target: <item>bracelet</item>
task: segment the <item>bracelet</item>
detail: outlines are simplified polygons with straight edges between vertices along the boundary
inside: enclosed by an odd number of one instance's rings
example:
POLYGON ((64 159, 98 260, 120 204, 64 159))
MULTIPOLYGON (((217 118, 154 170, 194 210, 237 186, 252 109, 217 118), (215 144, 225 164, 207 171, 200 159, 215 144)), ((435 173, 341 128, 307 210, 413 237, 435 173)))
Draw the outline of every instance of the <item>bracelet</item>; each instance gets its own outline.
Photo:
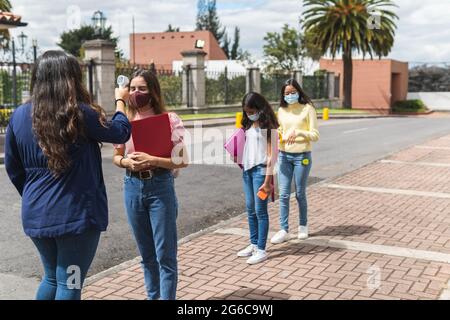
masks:
POLYGON ((125 106, 126 106, 126 104, 125 100, 121 99, 116 99, 115 102, 116 108, 117 106, 117 102, 122 101, 125 106))
POLYGON ((122 165, 122 162, 125 158, 126 157, 122 157, 119 162, 119 166, 122 168, 126 168, 122 165))

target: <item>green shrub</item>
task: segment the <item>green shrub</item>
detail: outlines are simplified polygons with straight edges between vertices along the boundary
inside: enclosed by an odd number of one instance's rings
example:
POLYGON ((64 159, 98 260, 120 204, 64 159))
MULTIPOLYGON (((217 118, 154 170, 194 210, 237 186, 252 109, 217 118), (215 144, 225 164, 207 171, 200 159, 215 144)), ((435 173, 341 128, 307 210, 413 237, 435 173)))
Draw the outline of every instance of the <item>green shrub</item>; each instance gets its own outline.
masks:
POLYGON ((13 112, 13 110, 11 109, 0 109, 0 133, 4 133, 6 128, 7 127, 11 116, 13 112))
POLYGON ((425 104, 424 104, 422 100, 408 100, 404 101, 400 101, 396 102, 393 108, 393 111, 398 112, 422 112, 427 110, 427 108, 425 104))

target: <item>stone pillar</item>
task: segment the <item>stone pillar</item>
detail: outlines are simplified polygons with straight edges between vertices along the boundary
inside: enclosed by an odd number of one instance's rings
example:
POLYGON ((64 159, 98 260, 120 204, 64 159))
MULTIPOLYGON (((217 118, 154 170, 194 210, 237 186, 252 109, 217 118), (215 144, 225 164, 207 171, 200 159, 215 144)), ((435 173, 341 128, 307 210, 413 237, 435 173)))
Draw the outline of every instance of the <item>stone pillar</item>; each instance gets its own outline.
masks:
POLYGON ((251 67, 247 69, 246 86, 246 92, 254 92, 261 93, 261 73, 259 68, 255 67, 251 67))
POLYGON ((327 72, 327 77, 326 77, 328 84, 328 99, 334 99, 335 97, 335 74, 332 72, 327 72))
MULTIPOLYGON (((83 43, 83 47, 85 51, 85 61, 88 65, 92 60, 94 64, 93 71, 93 82, 92 86, 93 90, 93 99, 95 103, 103 107, 108 114, 113 114, 115 110, 115 50, 115 46, 111 41, 98 39, 96 40, 90 40, 83 43)), ((86 72, 87 82, 86 82, 89 89, 89 72, 86 72)))
POLYGON ((187 105, 187 107, 195 109, 204 108, 206 103, 206 84, 205 61, 205 56, 208 54, 202 50, 189 50, 181 52, 183 59, 183 103, 187 105))
POLYGON ((303 75, 301 70, 297 69, 293 71, 293 78, 299 83, 302 88, 303 86, 303 75))

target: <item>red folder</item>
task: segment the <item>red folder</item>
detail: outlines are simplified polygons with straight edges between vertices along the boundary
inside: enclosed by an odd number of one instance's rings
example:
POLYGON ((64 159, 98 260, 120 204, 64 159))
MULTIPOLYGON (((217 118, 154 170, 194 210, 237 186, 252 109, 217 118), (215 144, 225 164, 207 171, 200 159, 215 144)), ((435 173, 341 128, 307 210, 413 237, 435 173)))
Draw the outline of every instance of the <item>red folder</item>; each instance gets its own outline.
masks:
POLYGON ((132 129, 132 135, 134 146, 136 152, 143 152, 153 156, 166 158, 170 158, 172 153, 173 145, 171 137, 172 135, 169 116, 168 113, 152 116, 141 120, 131 121, 132 129))

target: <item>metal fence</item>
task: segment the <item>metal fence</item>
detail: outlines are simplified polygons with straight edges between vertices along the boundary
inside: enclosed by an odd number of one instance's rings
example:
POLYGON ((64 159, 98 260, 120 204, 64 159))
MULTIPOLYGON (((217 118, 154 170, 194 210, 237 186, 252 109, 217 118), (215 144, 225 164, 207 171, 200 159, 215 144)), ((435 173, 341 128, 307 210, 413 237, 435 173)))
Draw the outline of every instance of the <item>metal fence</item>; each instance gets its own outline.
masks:
MULTIPOLYGON (((261 92, 268 100, 272 102, 276 102, 280 101, 281 94, 282 94, 281 90, 287 80, 293 78, 292 74, 288 73, 262 73, 261 76, 261 92)), ((328 79, 326 75, 316 75, 312 76, 303 76, 303 82, 302 86, 307 95, 312 99, 323 99, 328 98, 328 79)))
POLYGON ((183 91, 182 84, 183 78, 182 73, 170 70, 157 70, 151 65, 116 65, 116 78, 120 75, 125 75, 131 80, 132 75, 136 70, 140 69, 147 70, 151 70, 157 77, 160 84, 161 89, 164 101, 167 106, 172 107, 181 106, 183 103, 183 91))
POLYGON ((312 99, 324 99, 328 97, 328 78, 325 73, 324 75, 304 76, 303 77, 303 88, 306 94, 312 99))
POLYGON ((17 64, 15 70, 12 63, 0 63, 0 109, 14 108, 28 100, 30 96, 31 71, 33 64, 17 64))
POLYGON ((206 83, 205 87, 206 93, 206 105, 225 105, 241 103, 242 99, 246 92, 246 73, 231 73, 226 69, 220 72, 206 71, 206 83))
POLYGON ((261 73, 261 94, 266 97, 267 100, 271 102, 279 102, 281 94, 281 89, 285 83, 288 79, 292 78, 292 74, 282 73, 261 73))

